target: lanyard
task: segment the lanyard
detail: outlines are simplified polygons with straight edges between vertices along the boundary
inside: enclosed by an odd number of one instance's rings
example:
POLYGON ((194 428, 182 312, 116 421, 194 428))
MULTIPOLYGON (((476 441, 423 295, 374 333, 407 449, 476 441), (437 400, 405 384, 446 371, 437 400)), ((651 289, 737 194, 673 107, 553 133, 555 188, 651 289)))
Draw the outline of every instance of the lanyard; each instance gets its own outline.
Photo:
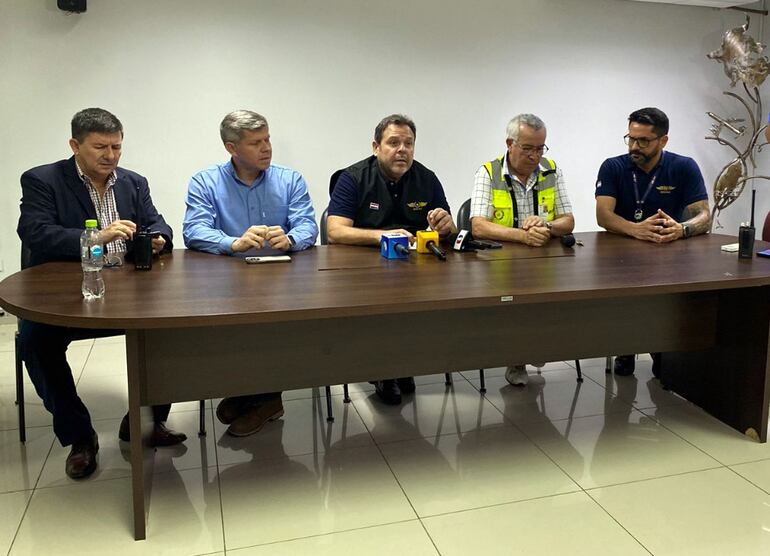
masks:
MULTIPOLYGON (((513 213, 513 228, 519 228, 519 215, 518 206, 514 189, 512 177, 508 174, 504 174, 504 179, 511 197, 513 213)), ((538 216, 538 193, 537 186, 533 186, 532 191, 534 216, 538 216)))
POLYGON ((658 168, 649 183, 644 195, 640 201, 638 187, 638 179, 636 171, 632 170, 632 174, 634 189, 636 204, 636 209, 634 213, 634 220, 638 222, 642 220, 643 214, 643 206, 649 193, 653 188, 661 168, 658 168))

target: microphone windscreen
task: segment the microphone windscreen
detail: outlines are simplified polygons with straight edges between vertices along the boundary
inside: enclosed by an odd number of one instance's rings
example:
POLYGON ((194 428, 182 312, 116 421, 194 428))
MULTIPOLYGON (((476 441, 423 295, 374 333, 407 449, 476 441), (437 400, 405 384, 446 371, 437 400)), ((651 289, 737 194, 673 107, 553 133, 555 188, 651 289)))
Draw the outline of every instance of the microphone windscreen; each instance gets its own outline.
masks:
POLYGON ((563 246, 569 248, 574 246, 576 242, 574 235, 570 233, 560 237, 563 246))
POLYGON ((381 247, 380 252, 382 256, 388 259, 404 259, 409 257, 409 242, 407 236, 399 233, 386 233, 381 236, 381 247))
POLYGON ((417 237, 417 253, 429 253, 428 243, 431 242, 435 243, 437 245, 439 242, 439 235, 437 231, 431 230, 418 230, 416 235, 417 237))
POLYGON ((404 245, 400 243, 396 243, 393 247, 396 253, 397 253, 404 256, 409 256, 409 248, 404 245))
POLYGON ((449 245, 451 245, 453 250, 458 251, 464 251, 468 249, 468 245, 472 240, 472 235, 470 231, 464 229, 460 229, 457 233, 450 234, 447 239, 449 245))

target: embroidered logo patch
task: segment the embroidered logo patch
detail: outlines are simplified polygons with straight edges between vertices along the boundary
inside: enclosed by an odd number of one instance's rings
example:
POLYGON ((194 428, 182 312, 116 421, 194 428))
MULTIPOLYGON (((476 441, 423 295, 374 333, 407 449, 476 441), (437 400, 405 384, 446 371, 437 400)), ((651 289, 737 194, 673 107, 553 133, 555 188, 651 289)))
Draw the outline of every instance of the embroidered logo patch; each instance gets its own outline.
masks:
POLYGON ((669 194, 673 192, 676 188, 676 186, 672 186, 660 185, 655 188, 657 189, 659 193, 664 194, 669 194))
POLYGON ((379 204, 374 202, 370 202, 369 206, 370 210, 379 210, 379 204))
POLYGON ((427 206, 427 202, 416 201, 414 202, 407 203, 407 205, 411 210, 415 211, 419 211, 423 209, 427 206))

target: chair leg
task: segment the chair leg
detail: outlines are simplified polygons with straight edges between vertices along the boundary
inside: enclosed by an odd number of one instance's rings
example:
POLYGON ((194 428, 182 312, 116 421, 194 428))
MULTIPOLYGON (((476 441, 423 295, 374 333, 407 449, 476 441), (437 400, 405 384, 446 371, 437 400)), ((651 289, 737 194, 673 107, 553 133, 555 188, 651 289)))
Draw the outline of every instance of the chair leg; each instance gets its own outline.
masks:
POLYGON ((16 383, 16 401, 18 408, 19 438, 21 443, 26 443, 26 438, 25 407, 24 400, 23 365, 21 354, 19 336, 18 330, 15 334, 15 361, 16 383))
POLYGON ((200 400, 199 403, 199 434, 198 432, 199 437, 206 436, 207 434, 205 421, 206 417, 205 400, 200 400))
POLYGON ((351 400, 349 396, 348 384, 346 382, 343 386, 343 393, 344 391, 343 402, 345 403, 349 403, 352 401, 351 400))
POLYGON ((331 397, 331 389, 329 385, 325 386, 325 391, 327 407, 327 422, 334 422, 331 397))
POLYGON ((606 359, 605 373, 609 375, 612 371, 612 356, 607 356, 606 359))
POLYGON ((480 385, 480 393, 484 394, 485 392, 486 394, 485 380, 484 369, 480 367, 479 371, 480 385))
POLYGON ((576 369, 577 373, 577 382, 581 383, 583 382, 583 378, 580 366, 580 364, 579 360, 575 360, 576 369))
POLYGON ((451 386, 453 383, 451 375, 451 373, 445 373, 445 385, 447 386, 451 386))

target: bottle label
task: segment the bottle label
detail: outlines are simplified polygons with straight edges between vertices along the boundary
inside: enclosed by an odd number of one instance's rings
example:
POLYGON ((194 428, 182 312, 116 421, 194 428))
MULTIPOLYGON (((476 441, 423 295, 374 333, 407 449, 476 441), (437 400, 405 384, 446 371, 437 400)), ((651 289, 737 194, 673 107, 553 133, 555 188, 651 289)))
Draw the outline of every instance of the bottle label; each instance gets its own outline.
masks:
POLYGON ((94 258, 98 258, 102 257, 102 247, 98 245, 95 245, 91 247, 91 256, 94 258))

